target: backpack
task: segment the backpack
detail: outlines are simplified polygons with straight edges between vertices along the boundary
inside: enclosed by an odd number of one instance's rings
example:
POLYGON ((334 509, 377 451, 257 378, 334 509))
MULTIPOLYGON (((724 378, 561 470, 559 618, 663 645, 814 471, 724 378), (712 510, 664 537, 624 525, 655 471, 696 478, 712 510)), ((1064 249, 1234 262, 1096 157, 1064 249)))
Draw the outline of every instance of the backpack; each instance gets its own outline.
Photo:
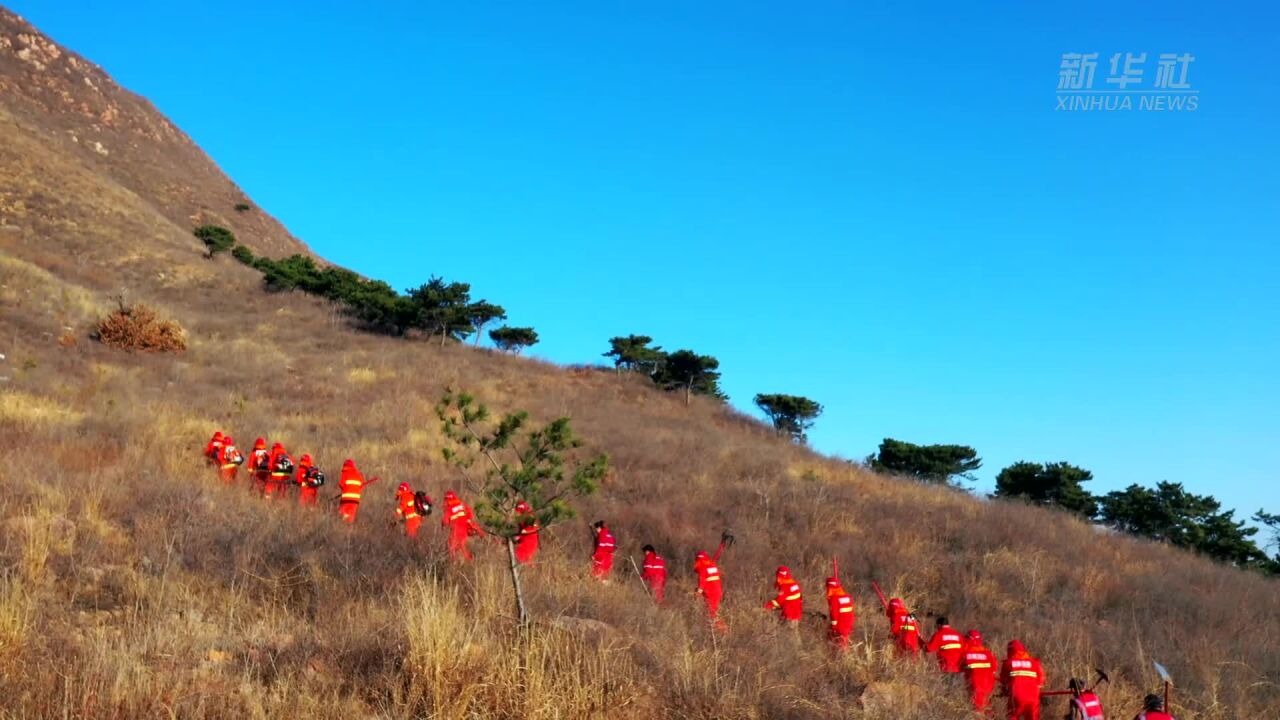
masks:
POLYGON ((282 455, 278 456, 274 472, 281 473, 286 473, 292 471, 294 467, 292 460, 288 455, 282 455))
POLYGON ((429 515, 432 509, 432 499, 428 497, 424 491, 418 491, 414 493, 413 502, 415 510, 422 516, 429 515))
POLYGON ((240 465, 244 463, 245 459, 238 449, 232 446, 223 450, 224 462, 230 464, 240 465))
POLYGON ((258 471, 265 472, 269 471, 269 456, 264 453, 259 453, 255 450, 255 470, 258 471))
POLYGON ((324 485, 326 479, 324 473, 318 468, 313 466, 308 469, 305 477, 310 487, 314 488, 318 488, 324 485))

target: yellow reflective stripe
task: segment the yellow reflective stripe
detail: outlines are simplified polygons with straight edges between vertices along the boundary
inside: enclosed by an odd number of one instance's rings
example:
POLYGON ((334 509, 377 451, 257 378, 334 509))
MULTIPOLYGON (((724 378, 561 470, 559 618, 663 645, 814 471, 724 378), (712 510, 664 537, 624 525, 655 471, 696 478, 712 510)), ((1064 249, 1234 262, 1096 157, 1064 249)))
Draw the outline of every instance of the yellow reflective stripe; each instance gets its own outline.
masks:
POLYGON ((838 612, 843 613, 851 613, 855 610, 851 607, 841 607, 838 612))
POLYGON ((991 668, 991 663, 972 663, 967 665, 967 669, 987 669, 991 668))
POLYGON ((801 599, 802 595, 801 593, 797 593, 787 597, 784 599, 788 601, 801 599))
POLYGON ((962 645, 958 643, 948 643, 950 644, 945 644, 940 647, 940 649, 945 650, 958 649, 962 648, 962 645))
POLYGON ((900 631, 916 631, 915 625, 905 624, 900 627, 900 631))
POLYGON ((1010 677, 1037 677, 1037 673, 1033 671, 1015 670, 1010 672, 1010 677))
POLYGON ((362 497, 360 493, 353 493, 345 492, 341 494, 341 500, 358 500, 362 497))
POLYGON ((233 463, 222 464, 222 469, 229 469, 237 467, 237 464, 233 463))
POLYGON ((717 582, 721 580, 722 579, 718 576, 709 576, 705 578, 705 582, 717 582))

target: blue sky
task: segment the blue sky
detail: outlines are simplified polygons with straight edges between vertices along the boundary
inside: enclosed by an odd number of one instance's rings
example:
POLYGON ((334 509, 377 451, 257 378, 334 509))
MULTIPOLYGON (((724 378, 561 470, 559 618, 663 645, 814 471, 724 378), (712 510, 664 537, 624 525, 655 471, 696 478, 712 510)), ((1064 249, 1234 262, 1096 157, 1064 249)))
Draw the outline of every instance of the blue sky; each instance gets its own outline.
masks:
POLYGON ((544 337, 535 354, 562 362, 598 362, 613 334, 647 333, 668 349, 687 347, 719 357, 733 403, 748 410, 755 392, 803 393, 827 406, 810 439, 820 451, 863 457, 883 438, 973 444, 985 459, 979 489, 988 489, 998 469, 1016 460, 1069 460, 1093 470, 1095 492, 1169 479, 1216 496, 1246 516, 1261 506, 1280 511, 1279 283, 1280 153, 1275 52, 1280 42, 1272 6, 1211 3, 936 4, 772 3, 362 3, 201 3, 16 0, 9 6, 152 101, 198 142, 256 201, 327 258, 405 289, 435 274, 464 281, 544 337), (1054 101, 1061 55, 1098 51, 1097 88, 1112 53, 1147 52, 1146 83, 1160 53, 1192 53, 1189 81, 1200 93, 1196 112, 1058 112, 1054 101))

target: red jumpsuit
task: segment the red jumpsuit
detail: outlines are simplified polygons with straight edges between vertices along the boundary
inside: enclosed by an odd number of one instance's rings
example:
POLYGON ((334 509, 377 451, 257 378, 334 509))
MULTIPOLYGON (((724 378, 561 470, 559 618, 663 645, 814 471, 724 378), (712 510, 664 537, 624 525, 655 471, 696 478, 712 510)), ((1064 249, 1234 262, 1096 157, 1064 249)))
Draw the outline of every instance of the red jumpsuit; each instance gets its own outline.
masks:
POLYGON ((224 444, 224 437, 222 431, 216 431, 211 439, 207 444, 204 453, 210 464, 218 464, 222 448, 224 444))
POLYGON ((943 673, 961 673, 961 662, 964 649, 964 641, 960 634, 949 626, 944 625, 938 628, 928 643, 926 650, 931 653, 936 653, 939 666, 943 673))
POLYGON ((1014 640, 1008 644, 1008 655, 1001 668, 1001 684, 1008 697, 1007 714, 1008 720, 1040 720, 1040 691, 1046 680, 1039 660, 1029 655, 1020 641, 1014 640))
POLYGON ((778 592, 774 598, 766 603, 764 607, 769 610, 778 609, 780 613, 780 619, 785 622, 796 623, 803 617, 803 601, 801 587, 792 577, 788 568, 784 567, 778 568, 774 582, 778 592))
POLYGON ((1073 720, 1104 720, 1104 713, 1100 699, 1094 692, 1083 692, 1077 697, 1073 697, 1070 704, 1073 720))
POLYGON ((471 560, 472 556, 467 546, 468 536, 481 534, 481 530, 475 522, 471 508, 460 500, 453 491, 447 491, 444 497, 444 512, 442 516, 442 525, 449 528, 448 543, 448 550, 452 559, 467 561, 471 560))
POLYGON ((270 475, 270 459, 271 455, 266 446, 266 440, 260 436, 255 442, 253 449, 247 459, 249 470, 255 481, 258 490, 265 491, 265 485, 270 475))
POLYGON ((1156 710, 1147 710, 1136 716, 1135 720, 1175 720, 1173 716, 1165 712, 1156 710))
POLYGON ((841 650, 846 649, 856 621, 855 605, 852 597, 845 591, 837 578, 833 577, 828 579, 826 584, 829 616, 829 639, 841 650))
POLYGON ((646 552, 643 561, 643 566, 641 576, 652 594, 656 603, 661 603, 664 599, 667 574, 665 560, 653 550, 646 552))
POLYGON ((714 559, 704 551, 700 551, 695 557, 694 568, 698 577, 698 584, 697 593, 702 596, 706 605, 708 616, 713 622, 719 622, 718 612, 723 596, 723 590, 721 573, 716 563, 720 552, 714 559))
POLYGON ((519 528, 514 540, 515 546, 514 550, 517 562, 526 564, 532 562, 538 551, 540 540, 540 525, 532 513, 531 507, 521 500, 516 506, 515 510, 518 516, 519 528))
POLYGON ((902 600, 894 597, 890 602, 887 611, 890 621, 890 631, 900 655, 917 655, 920 650, 920 635, 916 620, 912 614, 907 610, 902 600))
POLYGON ((339 484, 340 495, 339 500, 339 514, 346 523, 355 523, 364 487, 366 483, 363 474, 359 472, 351 459, 345 460, 340 473, 339 484))
POLYGON ((238 468, 244 459, 231 437, 224 437, 217 460, 219 464, 219 474, 225 483, 229 484, 235 481, 238 473, 238 468))
POLYGON ((269 465, 270 471, 268 480, 264 487, 264 496, 268 498, 284 494, 293 468, 293 460, 281 443, 274 443, 269 459, 269 465))
POLYGON ((614 557, 616 550, 616 538, 606 526, 602 524, 596 531, 594 547, 592 557, 592 576, 607 583, 613 567, 614 557))
POLYGON ((309 471, 314 467, 312 458, 309 454, 305 454, 300 457, 295 476, 295 482, 299 487, 299 504, 305 506, 312 506, 317 504, 318 498, 318 487, 314 485, 308 477, 309 471))
POLYGON ((975 710, 983 711, 989 707, 990 697, 996 687, 996 673, 998 662, 996 656, 984 646, 981 635, 975 631, 970 631, 967 640, 967 647, 962 657, 962 665, 965 677, 970 693, 971 701, 975 710))
POLYGON ((422 520, 414 501, 414 494, 408 483, 401 483, 398 489, 396 497, 397 505, 395 511, 398 517, 403 521, 406 536, 412 538, 417 536, 422 520))

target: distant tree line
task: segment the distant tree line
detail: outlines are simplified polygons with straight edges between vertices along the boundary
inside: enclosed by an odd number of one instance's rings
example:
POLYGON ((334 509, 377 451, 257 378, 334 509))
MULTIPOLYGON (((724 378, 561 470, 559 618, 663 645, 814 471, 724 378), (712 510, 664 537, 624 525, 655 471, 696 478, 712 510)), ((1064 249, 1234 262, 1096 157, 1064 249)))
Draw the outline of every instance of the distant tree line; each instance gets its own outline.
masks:
MULTIPOLYGON (((1280 574, 1280 516, 1260 511, 1251 519, 1271 530, 1273 557, 1253 539, 1259 530, 1236 518, 1233 510, 1224 510, 1213 496, 1189 493, 1180 483, 1160 482, 1154 489, 1135 485, 1097 497, 1082 486, 1094 478, 1090 471, 1066 462, 1043 463, 1019 461, 1001 470, 996 479, 995 498, 1019 500, 1068 512, 1115 530, 1197 552, 1236 566, 1280 574)), ((886 438, 876 453, 868 457, 865 463, 876 471, 911 477, 930 483, 951 484, 957 477, 972 478, 971 473, 982 466, 975 448, 959 445, 922 445, 886 438)))

